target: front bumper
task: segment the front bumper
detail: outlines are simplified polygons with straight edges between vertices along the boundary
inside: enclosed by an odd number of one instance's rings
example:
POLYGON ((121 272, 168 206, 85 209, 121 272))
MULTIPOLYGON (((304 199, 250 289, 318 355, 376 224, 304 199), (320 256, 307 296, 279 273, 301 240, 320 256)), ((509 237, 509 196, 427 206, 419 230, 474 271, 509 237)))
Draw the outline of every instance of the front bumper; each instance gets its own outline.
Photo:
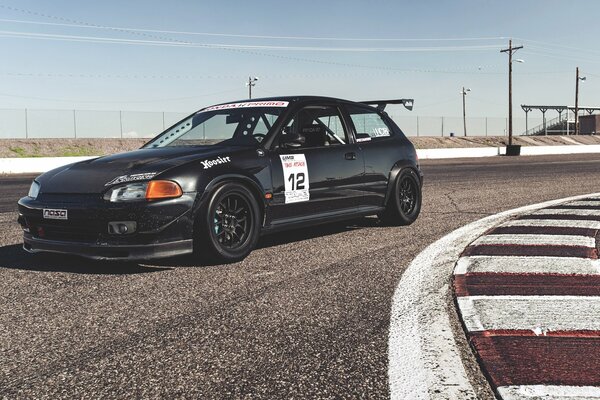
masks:
POLYGON ((96 260, 125 261, 137 261, 170 257, 192 253, 193 249, 193 241, 190 239, 172 242, 142 245, 107 245, 73 242, 55 241, 36 238, 25 232, 23 248, 26 252, 34 253, 47 252, 74 255, 96 260))
POLYGON ((149 202, 123 203, 109 203, 97 196, 61 195, 53 195, 39 196, 36 200, 26 197, 19 200, 19 221, 24 231, 24 249, 29 252, 50 252, 76 255, 101 260, 139 260, 168 257, 192 252, 193 222, 193 210, 197 193, 186 193, 179 198, 149 202), (109 222, 130 221, 135 222, 136 229, 134 233, 118 234, 109 229, 109 222), (62 220, 44 218, 43 209, 68 210, 68 219, 62 220))

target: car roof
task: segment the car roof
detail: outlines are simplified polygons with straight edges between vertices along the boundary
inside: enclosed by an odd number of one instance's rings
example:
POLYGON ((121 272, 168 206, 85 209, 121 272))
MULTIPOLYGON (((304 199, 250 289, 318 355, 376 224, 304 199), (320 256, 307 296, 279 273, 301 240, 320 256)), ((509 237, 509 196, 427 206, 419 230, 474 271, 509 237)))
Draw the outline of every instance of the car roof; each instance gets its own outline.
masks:
POLYGON ((257 102, 280 101, 284 101, 292 103, 297 102, 323 101, 330 102, 353 103, 373 108, 367 104, 343 99, 324 96, 306 95, 298 95, 296 96, 287 96, 267 97, 247 99, 232 101, 228 101, 226 102, 208 106, 203 108, 234 103, 257 102))

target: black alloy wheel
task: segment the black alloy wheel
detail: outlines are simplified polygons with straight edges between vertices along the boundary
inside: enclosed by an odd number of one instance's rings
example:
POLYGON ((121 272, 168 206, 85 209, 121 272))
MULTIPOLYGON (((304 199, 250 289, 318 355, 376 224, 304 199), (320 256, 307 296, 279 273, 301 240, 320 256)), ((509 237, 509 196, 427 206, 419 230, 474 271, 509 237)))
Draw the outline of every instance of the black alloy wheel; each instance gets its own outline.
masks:
POLYGON ((215 211, 213 221, 215 234, 219 243, 225 248, 230 249, 235 249, 244 243, 250 233, 249 229, 252 224, 250 206, 245 198, 235 193, 226 196, 220 201, 215 211))
POLYGON ((245 258, 252 250, 258 241, 261 227, 260 211, 257 199, 247 187, 237 183, 226 183, 215 189, 204 209, 198 218, 195 229, 194 244, 195 252, 200 259, 226 263, 236 262, 245 258))
POLYGON ((417 190, 416 182, 410 176, 406 176, 399 182, 398 189, 399 192, 397 196, 400 202, 400 208, 402 212, 406 215, 410 214, 414 210, 417 200, 417 190))
POLYGON ((395 179, 392 194, 387 202, 385 211, 379 216, 383 223, 391 225, 410 225, 416 220, 420 212, 422 197, 420 179, 417 174, 413 169, 407 168, 400 171, 395 179))

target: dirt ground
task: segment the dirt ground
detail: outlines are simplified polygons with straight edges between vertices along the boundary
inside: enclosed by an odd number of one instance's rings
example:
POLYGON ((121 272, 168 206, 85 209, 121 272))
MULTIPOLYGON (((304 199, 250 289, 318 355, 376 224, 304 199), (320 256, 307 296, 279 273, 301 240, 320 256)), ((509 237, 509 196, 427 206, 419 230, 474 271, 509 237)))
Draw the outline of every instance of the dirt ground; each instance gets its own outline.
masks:
MULTIPOLYGON (((0 139, 0 158, 29 157, 91 156, 118 153, 137 149, 150 139, 0 139)), ((499 147, 506 145, 508 137, 409 137, 417 149, 432 148, 499 147)), ((571 145, 600 144, 600 136, 537 136, 535 137, 514 137, 514 144, 519 144, 525 146, 548 145, 571 145)))

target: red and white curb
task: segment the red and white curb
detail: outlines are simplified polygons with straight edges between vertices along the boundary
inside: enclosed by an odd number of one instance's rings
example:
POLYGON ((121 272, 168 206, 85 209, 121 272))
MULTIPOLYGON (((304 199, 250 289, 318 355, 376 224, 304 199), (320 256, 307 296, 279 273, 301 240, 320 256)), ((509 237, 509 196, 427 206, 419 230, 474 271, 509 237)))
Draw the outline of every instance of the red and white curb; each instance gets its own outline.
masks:
POLYGON ((456 273, 458 304, 465 307, 465 321, 472 344, 481 343, 478 349, 487 350, 486 357, 497 364, 500 377, 491 383, 503 399, 600 399, 600 281, 600 265, 596 255, 594 237, 600 226, 600 193, 551 201, 523 207, 493 215, 461 227, 430 245, 413 260, 403 275, 393 296, 388 345, 388 374, 391 398, 396 399, 477 399, 477 393, 470 383, 450 321, 450 315, 457 312, 448 300, 452 293, 451 276, 456 273), (541 377, 546 370, 570 379, 537 380, 513 373, 527 364, 541 377), (588 356, 565 360, 562 355, 574 353, 588 356), (494 281, 493 277, 507 279, 504 284, 494 281), (545 281, 537 285, 537 277, 545 281))
POLYGON ((455 269, 454 286, 459 312, 470 343, 476 352, 482 368, 499 397, 505 400, 520 399, 600 399, 600 267, 595 237, 600 227, 600 197, 588 196, 583 200, 566 202, 521 215, 514 220, 504 223, 473 242, 466 248, 455 269))

